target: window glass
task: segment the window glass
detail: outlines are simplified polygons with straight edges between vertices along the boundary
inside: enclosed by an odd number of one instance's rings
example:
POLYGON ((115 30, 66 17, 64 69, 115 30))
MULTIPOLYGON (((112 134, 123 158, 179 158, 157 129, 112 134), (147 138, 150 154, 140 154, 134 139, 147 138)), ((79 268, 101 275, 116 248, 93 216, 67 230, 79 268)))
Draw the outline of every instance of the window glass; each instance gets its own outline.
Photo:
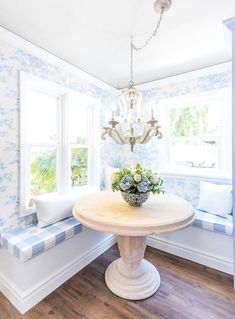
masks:
POLYGON ((57 132, 57 112, 58 98, 52 95, 49 95, 32 90, 29 90, 27 95, 28 107, 28 134, 30 158, 30 192, 31 196, 49 193, 56 192, 56 184, 57 158, 56 154, 57 152, 56 148, 57 132))
POLYGON ((88 142, 88 108, 84 106, 79 105, 79 101, 78 103, 71 103, 69 106, 69 142, 75 144, 79 144, 86 145, 88 142))
POLYGON ((75 187, 88 184, 88 149, 86 148, 71 148, 71 181, 70 183, 71 187, 75 187))
POLYGON ((54 143, 56 140, 57 111, 57 104, 58 100, 57 97, 51 96, 34 91, 30 89, 28 96, 28 114, 29 136, 29 142, 35 144, 50 143, 54 143))
POLYGON ((88 127, 88 107, 82 106, 84 105, 79 105, 79 101, 76 103, 72 102, 69 106, 69 121, 68 126, 70 149, 70 187, 74 188, 80 186, 88 184, 88 127))
POLYGON ((30 180, 31 188, 31 195, 33 196, 47 193, 56 192, 56 148, 38 147, 31 147, 30 157, 31 161, 31 176, 30 180))
POLYGON ((212 101, 198 102, 190 104, 177 106, 171 106, 169 115, 170 125, 170 148, 169 152, 170 158, 170 166, 177 168, 209 169, 211 170, 219 168, 218 167, 219 137, 221 133, 220 122, 220 106, 218 100, 210 100, 212 101))

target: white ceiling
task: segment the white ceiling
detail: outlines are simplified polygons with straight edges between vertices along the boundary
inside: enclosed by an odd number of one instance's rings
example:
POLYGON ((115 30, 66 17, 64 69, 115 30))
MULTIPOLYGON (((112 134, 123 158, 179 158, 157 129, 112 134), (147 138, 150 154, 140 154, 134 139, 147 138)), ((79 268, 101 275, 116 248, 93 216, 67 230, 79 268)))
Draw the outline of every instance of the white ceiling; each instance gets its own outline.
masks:
MULTIPOLYGON (((158 15, 152 10, 153 0, 42 0, 38 1, 26 0, 0 0, 0 25, 71 63, 109 84, 117 88, 125 87, 129 79, 129 36, 133 33, 137 44, 141 44, 146 37, 153 31, 158 15)), ((235 16, 235 0, 172 0, 172 6, 163 19, 159 34, 145 50, 135 54, 135 83, 141 83, 162 78, 230 60, 229 55, 225 46, 222 21, 235 16)))

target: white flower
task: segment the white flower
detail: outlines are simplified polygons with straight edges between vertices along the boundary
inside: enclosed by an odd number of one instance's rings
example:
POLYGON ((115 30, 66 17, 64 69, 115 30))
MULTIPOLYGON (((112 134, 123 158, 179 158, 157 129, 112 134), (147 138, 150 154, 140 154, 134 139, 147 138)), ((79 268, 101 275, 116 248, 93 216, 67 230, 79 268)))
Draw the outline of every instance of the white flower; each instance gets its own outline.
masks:
POLYGON ((134 175, 134 180, 137 182, 141 181, 141 175, 137 174, 134 175))
POLYGON ((144 180, 147 176, 146 172, 142 172, 142 177, 144 180))
POLYGON ((134 176, 136 173, 136 169, 132 169, 132 175, 134 176))

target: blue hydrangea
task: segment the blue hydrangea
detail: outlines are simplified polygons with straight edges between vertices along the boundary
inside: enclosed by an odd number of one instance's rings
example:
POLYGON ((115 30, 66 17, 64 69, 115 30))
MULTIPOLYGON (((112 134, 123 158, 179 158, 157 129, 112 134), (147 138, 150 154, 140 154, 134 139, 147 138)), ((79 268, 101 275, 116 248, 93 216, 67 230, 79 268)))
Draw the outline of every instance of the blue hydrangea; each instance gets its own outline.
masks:
POLYGON ((125 175, 122 179, 122 183, 123 181, 124 183, 127 182, 132 182, 133 179, 131 174, 129 174, 125 175))
POLYGON ((128 190, 129 189, 133 186, 133 182, 132 177, 129 173, 128 175, 125 175, 122 179, 120 184, 120 188, 124 191, 128 190))
POLYGON ((144 193, 150 190, 149 187, 149 180, 147 179, 144 180, 139 182, 137 186, 138 191, 144 193))

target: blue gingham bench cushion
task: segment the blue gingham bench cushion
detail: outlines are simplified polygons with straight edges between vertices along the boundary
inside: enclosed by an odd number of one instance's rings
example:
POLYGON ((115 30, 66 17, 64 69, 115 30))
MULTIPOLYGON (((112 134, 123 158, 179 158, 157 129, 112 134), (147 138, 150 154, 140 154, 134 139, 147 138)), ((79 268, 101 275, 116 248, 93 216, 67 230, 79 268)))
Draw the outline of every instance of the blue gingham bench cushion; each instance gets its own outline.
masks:
POLYGON ((19 228, 15 229, 10 232, 2 234, 1 237, 1 244, 3 248, 7 249, 10 253, 18 258, 22 261, 26 261, 42 253, 47 250, 72 237, 79 233, 82 229, 82 225, 78 221, 71 217, 58 222, 54 224, 41 229, 40 229, 35 225, 23 228, 19 228))
POLYGON ((204 212, 200 210, 196 209, 195 211, 196 215, 196 219, 193 224, 193 225, 210 231, 217 232, 227 235, 232 236, 233 232, 233 223, 232 216, 229 216, 229 218, 224 218, 219 216, 204 212))

